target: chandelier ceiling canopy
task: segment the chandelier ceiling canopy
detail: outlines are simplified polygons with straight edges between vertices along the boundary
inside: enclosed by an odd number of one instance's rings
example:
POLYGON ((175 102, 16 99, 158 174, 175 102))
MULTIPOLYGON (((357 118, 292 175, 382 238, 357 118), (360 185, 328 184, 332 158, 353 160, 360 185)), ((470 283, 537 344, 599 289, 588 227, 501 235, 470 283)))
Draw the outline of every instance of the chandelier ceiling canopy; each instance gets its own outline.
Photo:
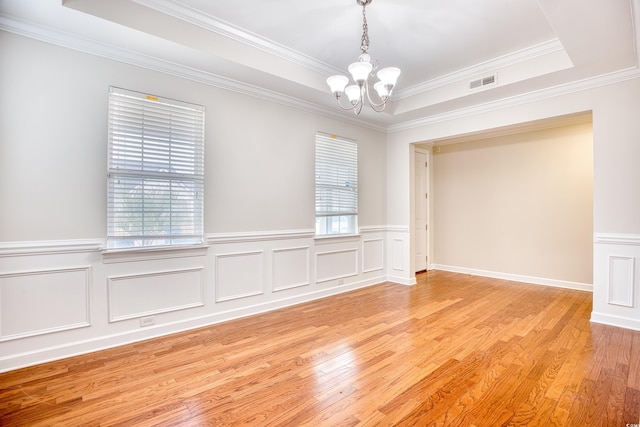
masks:
POLYGON ((327 83, 335 97, 340 108, 347 110, 352 110, 359 115, 366 100, 374 111, 379 112, 383 111, 391 95, 401 71, 398 67, 388 67, 379 69, 378 61, 372 58, 368 53, 369 45, 368 26, 366 16, 366 7, 374 0, 356 0, 357 5, 362 6, 363 26, 363 31, 360 48, 361 52, 357 61, 349 65, 348 70, 354 83, 349 85, 350 79, 344 75, 333 75, 327 79, 327 83), (379 80, 372 85, 376 95, 371 95, 369 78, 376 76, 379 80), (344 92, 350 103, 344 107, 341 101, 344 92))

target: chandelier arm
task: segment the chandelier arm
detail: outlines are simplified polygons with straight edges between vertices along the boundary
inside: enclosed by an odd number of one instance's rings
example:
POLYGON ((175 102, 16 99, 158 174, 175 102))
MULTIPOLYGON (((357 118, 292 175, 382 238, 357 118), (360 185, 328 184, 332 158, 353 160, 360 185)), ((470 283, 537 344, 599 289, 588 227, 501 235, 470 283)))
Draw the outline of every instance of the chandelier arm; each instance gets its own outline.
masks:
POLYGON ((382 102, 378 104, 373 101, 370 94, 370 91, 368 81, 366 84, 366 95, 369 102, 369 103, 374 110, 378 111, 382 111, 386 105, 387 102, 389 98, 388 96, 386 100, 382 99, 381 100, 382 102), (383 108, 381 110, 377 110, 378 106, 383 108))
POLYGON ((372 109, 376 112, 380 112, 384 111, 385 107, 386 107, 386 103, 382 103, 384 104, 381 104, 381 109, 379 105, 379 107, 373 106, 375 105, 370 105, 372 109))
POLYGON ((338 105, 341 109, 346 111, 355 110, 357 106, 362 104, 362 101, 360 101, 354 105, 355 104, 351 104, 349 107, 345 107, 342 105, 341 98, 340 96, 336 96, 337 105, 338 105))
POLYGON ((355 107, 354 112, 357 116, 361 113, 363 105, 364 105, 364 94, 366 90, 366 84, 360 86, 360 95, 359 99, 354 106, 355 107))
POLYGON ((355 115, 359 115, 361 113, 362 109, 364 103, 361 101, 354 105, 354 110, 353 110, 355 115))

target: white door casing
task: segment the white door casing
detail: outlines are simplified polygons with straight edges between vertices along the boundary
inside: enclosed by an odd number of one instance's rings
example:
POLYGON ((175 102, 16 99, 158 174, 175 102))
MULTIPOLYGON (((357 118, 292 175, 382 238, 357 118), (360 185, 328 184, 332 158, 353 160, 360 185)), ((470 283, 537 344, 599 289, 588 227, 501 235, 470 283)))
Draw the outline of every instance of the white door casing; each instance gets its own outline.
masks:
POLYGON ((414 188, 415 212, 415 272, 427 270, 428 266, 428 191, 428 178, 427 165, 428 154, 425 150, 415 149, 415 178, 414 188))

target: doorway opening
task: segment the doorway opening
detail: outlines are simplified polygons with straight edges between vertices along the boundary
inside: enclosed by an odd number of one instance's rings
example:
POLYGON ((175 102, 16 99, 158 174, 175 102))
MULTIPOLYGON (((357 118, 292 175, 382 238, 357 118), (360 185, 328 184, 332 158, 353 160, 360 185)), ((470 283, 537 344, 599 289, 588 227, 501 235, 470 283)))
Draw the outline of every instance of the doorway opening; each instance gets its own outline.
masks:
POLYGON ((428 255, 427 268, 579 289, 591 287, 593 279, 593 140, 591 112, 552 118, 416 144, 412 147, 411 170, 411 257, 413 273, 422 271, 419 256, 424 244, 428 255), (422 194, 419 162, 420 150, 428 152, 427 171, 427 195, 422 194), (427 234, 424 238, 418 220, 423 196, 427 201, 427 234))

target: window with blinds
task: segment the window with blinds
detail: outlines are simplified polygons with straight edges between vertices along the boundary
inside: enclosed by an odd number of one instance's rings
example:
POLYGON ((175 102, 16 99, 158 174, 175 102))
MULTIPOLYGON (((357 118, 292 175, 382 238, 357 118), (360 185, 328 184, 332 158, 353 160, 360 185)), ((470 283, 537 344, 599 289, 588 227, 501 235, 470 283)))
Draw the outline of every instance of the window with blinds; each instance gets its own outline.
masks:
POLYGON ((351 140, 317 132, 315 148, 315 201, 316 223, 316 235, 357 234, 358 194, 357 154, 357 143, 351 140))
POLYGON ((204 107, 117 88, 109 87, 108 137, 108 192, 107 239, 109 248, 125 248, 155 246, 164 246, 201 243, 203 239, 204 144, 204 107))

